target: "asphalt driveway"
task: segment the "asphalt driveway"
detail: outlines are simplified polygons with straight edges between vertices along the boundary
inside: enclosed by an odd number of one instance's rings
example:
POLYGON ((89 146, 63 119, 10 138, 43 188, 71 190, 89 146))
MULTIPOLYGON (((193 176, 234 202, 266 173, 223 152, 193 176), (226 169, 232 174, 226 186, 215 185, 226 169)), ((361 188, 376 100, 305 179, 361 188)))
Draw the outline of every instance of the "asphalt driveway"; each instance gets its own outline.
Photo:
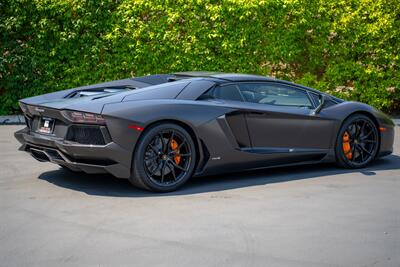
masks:
POLYGON ((322 165, 272 169, 260 171, 192 179, 181 191, 162 195, 145 192, 132 188, 128 182, 108 175, 94 175, 72 174, 49 163, 39 163, 25 153, 17 151, 18 145, 12 133, 23 126, 0 126, 0 266, 108 266, 112 265, 147 266, 364 266, 400 266, 400 127, 396 128, 395 153, 377 161, 368 168, 356 171, 340 169, 332 165, 322 165))

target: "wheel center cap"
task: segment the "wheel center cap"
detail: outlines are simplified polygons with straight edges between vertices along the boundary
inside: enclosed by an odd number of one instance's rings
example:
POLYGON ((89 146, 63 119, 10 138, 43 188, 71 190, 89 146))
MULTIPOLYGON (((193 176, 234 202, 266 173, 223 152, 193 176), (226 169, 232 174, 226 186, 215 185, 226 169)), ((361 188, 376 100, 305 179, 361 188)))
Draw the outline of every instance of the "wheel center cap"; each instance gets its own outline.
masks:
POLYGON ((358 144, 358 140, 355 140, 354 143, 357 144, 358 144))
POLYGON ((163 156, 161 157, 163 160, 167 160, 168 156, 167 158, 167 155, 163 154, 165 155, 161 155, 163 156))

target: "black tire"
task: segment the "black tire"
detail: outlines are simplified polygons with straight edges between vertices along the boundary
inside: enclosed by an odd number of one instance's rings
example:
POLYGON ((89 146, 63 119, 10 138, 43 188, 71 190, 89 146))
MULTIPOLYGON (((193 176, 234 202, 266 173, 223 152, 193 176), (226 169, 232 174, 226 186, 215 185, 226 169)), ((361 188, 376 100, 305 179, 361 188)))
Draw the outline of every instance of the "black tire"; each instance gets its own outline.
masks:
POLYGON ((341 167, 348 168, 362 168, 366 166, 375 159, 377 153, 379 148, 379 132, 374 122, 367 116, 360 114, 355 114, 346 119, 343 123, 337 137, 335 151, 337 164, 341 167), (349 146, 345 147, 347 142, 349 146))
POLYGON ((190 134, 183 128, 178 125, 170 123, 157 124, 144 131, 138 142, 133 156, 132 169, 132 173, 129 179, 131 183, 135 186, 146 190, 158 192, 167 192, 174 191, 185 183, 193 174, 196 164, 196 147, 190 134), (175 149, 171 149, 173 144, 175 144, 175 149))

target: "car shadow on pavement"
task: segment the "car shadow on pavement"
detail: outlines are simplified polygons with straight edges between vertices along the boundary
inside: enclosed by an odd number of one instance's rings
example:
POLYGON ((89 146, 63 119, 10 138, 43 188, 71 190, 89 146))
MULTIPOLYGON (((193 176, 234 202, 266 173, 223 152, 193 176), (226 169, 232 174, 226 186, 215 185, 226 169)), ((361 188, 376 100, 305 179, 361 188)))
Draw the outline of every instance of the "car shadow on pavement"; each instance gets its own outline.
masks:
POLYGON ((297 180, 315 178, 322 178, 326 176, 345 174, 358 173, 369 176, 383 170, 391 170, 400 169, 400 156, 394 155, 377 160, 369 165, 367 168, 354 170, 338 168, 333 164, 321 164, 271 168, 261 170, 202 177, 196 177, 191 179, 180 189, 174 192, 160 194, 140 190, 132 186, 127 179, 119 179, 107 174, 95 174, 73 173, 63 169, 55 170, 42 173, 39 178, 55 185, 73 190, 80 191, 90 195, 117 197, 152 197, 174 195, 186 195, 220 191, 253 186, 293 181, 297 180))

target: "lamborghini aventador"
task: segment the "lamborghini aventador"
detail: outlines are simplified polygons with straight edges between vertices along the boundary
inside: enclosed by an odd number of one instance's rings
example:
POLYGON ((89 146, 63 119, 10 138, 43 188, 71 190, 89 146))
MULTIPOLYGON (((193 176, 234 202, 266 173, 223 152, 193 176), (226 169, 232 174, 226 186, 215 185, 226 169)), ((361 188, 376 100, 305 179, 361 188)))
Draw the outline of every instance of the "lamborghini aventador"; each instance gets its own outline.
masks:
POLYGON ((304 86, 281 80, 253 75, 201 72, 184 72, 179 73, 144 76, 71 89, 20 100, 20 106, 24 114, 27 127, 15 133, 15 137, 22 143, 20 150, 26 151, 39 161, 52 162, 74 172, 99 173, 109 173, 120 178, 127 178, 133 185, 148 190, 160 192, 172 191, 183 185, 190 177, 279 166, 327 162, 336 162, 339 166, 347 168, 362 168, 375 159, 392 153, 394 137, 394 124, 388 116, 368 105, 362 103, 346 101, 304 86))

